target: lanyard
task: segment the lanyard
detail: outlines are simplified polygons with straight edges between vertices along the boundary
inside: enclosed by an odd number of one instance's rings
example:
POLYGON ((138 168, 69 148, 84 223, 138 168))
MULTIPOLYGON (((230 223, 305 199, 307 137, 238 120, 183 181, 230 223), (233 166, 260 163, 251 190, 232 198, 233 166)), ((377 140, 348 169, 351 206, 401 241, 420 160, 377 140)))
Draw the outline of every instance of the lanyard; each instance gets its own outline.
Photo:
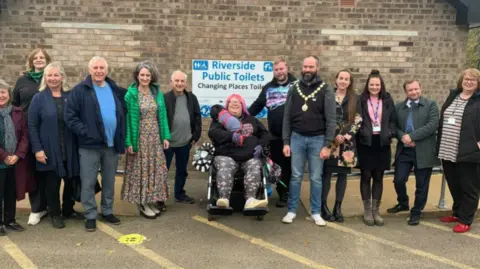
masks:
POLYGON ((372 108, 373 113, 375 122, 379 122, 377 120, 378 118, 378 114, 380 101, 379 99, 377 100, 376 109, 374 110, 372 102, 370 98, 368 100, 370 105, 372 108))
MULTIPOLYGON (((454 106, 452 113, 450 117, 454 117, 458 108, 461 106, 465 104, 466 107, 466 102, 468 102, 468 100, 464 100, 460 98, 458 97, 460 96, 456 96, 455 101, 454 99, 455 104, 455 108, 454 106)), ((452 104, 453 106, 453 103, 452 104)))

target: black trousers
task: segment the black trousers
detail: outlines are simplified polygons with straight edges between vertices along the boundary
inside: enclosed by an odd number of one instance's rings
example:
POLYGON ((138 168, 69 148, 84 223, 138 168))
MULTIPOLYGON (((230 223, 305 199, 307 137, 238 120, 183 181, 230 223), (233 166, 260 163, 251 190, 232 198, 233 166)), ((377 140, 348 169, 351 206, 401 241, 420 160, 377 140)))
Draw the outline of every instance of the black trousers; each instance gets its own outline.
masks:
MULTIPOLYGON (((342 202, 344 198, 345 193, 347 184, 347 174, 345 173, 337 173, 336 190, 336 194, 335 201, 339 201, 342 202)), ((322 178, 322 201, 327 201, 327 200, 331 185, 332 172, 329 172, 325 165, 324 167, 324 172, 322 178)))
POLYGON ((73 190, 73 178, 64 178, 64 188, 62 200, 63 204, 61 210, 60 203, 60 193, 61 179, 55 171, 46 171, 42 172, 45 183, 45 189, 46 199, 48 210, 50 216, 60 216, 61 214, 65 216, 70 216, 73 212, 73 208, 75 203, 74 199, 73 190))
POLYGON ((16 187, 15 172, 13 167, 8 168, 0 169, 0 225, 8 224, 15 221, 16 209, 16 187), (1 206, 3 202, 3 207, 1 206))
POLYGON ((473 222, 475 214, 478 208, 480 189, 480 164, 472 163, 455 163, 448 161, 443 161, 442 163, 445 177, 453 199, 453 208, 452 206, 453 215, 459 218, 459 222, 463 224, 469 225, 473 222))
POLYGON ((395 165, 395 169, 394 184, 397 195, 397 199, 398 203, 409 208, 409 198, 407 194, 406 181, 407 183, 412 167, 414 171, 416 183, 415 200, 414 205, 411 210, 411 215, 420 215, 426 204, 428 196, 430 180, 432 172, 432 168, 416 169, 416 153, 414 148, 403 148, 396 160, 395 165))
POLYGON ((44 173, 37 171, 36 171, 34 175, 36 182, 36 189, 28 194, 32 213, 38 213, 46 210, 47 208, 46 196, 45 191, 45 186, 44 173))
POLYGON ((277 189, 278 193, 287 193, 289 189, 289 185, 291 176, 291 157, 285 157, 283 153, 283 139, 274 139, 270 141, 271 155, 271 160, 281 167, 281 180, 285 185, 284 187, 281 183, 277 184, 277 189))

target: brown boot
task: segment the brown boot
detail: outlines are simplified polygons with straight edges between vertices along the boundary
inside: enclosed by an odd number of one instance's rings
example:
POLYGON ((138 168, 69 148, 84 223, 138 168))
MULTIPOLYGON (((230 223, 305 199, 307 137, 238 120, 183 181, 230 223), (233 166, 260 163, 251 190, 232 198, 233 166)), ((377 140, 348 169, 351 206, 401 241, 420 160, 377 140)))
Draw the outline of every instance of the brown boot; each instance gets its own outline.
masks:
POLYGON ((382 201, 376 200, 372 200, 372 208, 374 221, 375 225, 382 226, 384 225, 384 221, 382 217, 380 216, 379 209, 381 202, 382 201))
POLYGON ((369 226, 374 226, 375 224, 372 212, 372 200, 368 199, 370 200, 365 200, 363 201, 364 205, 364 214, 363 219, 365 224, 369 226))

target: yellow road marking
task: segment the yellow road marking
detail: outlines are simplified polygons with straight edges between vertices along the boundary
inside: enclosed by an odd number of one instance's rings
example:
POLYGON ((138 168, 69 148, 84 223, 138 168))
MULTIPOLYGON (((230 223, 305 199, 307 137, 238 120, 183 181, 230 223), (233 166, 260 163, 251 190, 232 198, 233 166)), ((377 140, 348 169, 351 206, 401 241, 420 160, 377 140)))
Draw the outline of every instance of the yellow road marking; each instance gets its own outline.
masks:
POLYGON ((4 236, 5 237, 0 237, 0 245, 17 263, 22 269, 34 269, 38 268, 20 249, 17 245, 12 242, 8 237, 4 236))
MULTIPOLYGON (((183 269, 182 267, 176 264, 161 256, 149 249, 141 245, 126 245, 138 253, 151 260, 163 268, 170 269, 183 269)), ((97 222, 97 226, 99 230, 107 234, 112 237, 117 240, 124 235, 109 226, 100 222, 97 222)))
POLYGON ((333 223, 329 222, 327 226, 328 227, 347 233, 369 240, 377 242, 397 249, 403 250, 412 254, 426 258, 445 264, 458 268, 465 269, 474 269, 476 268, 442 257, 420 250, 413 248, 391 241, 378 237, 365 233, 361 232, 333 223))
POLYGON ((332 269, 334 268, 323 265, 304 257, 272 244, 260 239, 241 232, 229 227, 214 221, 209 221, 205 218, 200 216, 194 216, 193 219, 200 222, 208 225, 218 229, 232 235, 250 242, 251 243, 272 251, 283 256, 312 268, 321 269, 332 269))
MULTIPOLYGON (((424 221, 421 221, 420 224, 429 227, 434 228, 445 231, 450 232, 452 232, 452 228, 448 228, 444 226, 428 222, 424 221)), ((476 234, 469 233, 467 232, 468 233, 463 233, 460 235, 466 236, 477 239, 480 239, 480 235, 476 234)))

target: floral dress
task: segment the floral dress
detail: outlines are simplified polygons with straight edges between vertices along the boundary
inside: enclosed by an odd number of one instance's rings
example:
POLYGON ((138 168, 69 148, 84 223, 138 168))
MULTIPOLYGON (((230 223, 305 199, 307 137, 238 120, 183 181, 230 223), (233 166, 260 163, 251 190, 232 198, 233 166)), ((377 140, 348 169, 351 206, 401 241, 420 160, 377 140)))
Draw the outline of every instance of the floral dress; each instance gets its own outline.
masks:
POLYGON ((122 188, 122 200, 132 203, 139 204, 143 204, 152 203, 158 201, 164 201, 169 197, 168 175, 168 171, 162 143, 161 143, 157 113, 157 105, 151 93, 145 94, 139 91, 138 96, 140 111, 139 136, 139 141, 138 152, 132 155, 127 154, 126 159, 126 168, 123 187, 122 188))
POLYGON ((356 141, 355 136, 362 123, 362 119, 359 113, 356 113, 353 123, 348 123, 348 111, 343 108, 348 108, 348 95, 341 101, 337 95, 336 98, 336 113, 337 117, 336 122, 336 129, 335 136, 342 135, 347 138, 342 145, 337 145, 334 141, 331 146, 332 150, 331 158, 326 161, 326 165, 331 166, 330 170, 339 173, 349 173, 352 167, 357 166, 356 141))

